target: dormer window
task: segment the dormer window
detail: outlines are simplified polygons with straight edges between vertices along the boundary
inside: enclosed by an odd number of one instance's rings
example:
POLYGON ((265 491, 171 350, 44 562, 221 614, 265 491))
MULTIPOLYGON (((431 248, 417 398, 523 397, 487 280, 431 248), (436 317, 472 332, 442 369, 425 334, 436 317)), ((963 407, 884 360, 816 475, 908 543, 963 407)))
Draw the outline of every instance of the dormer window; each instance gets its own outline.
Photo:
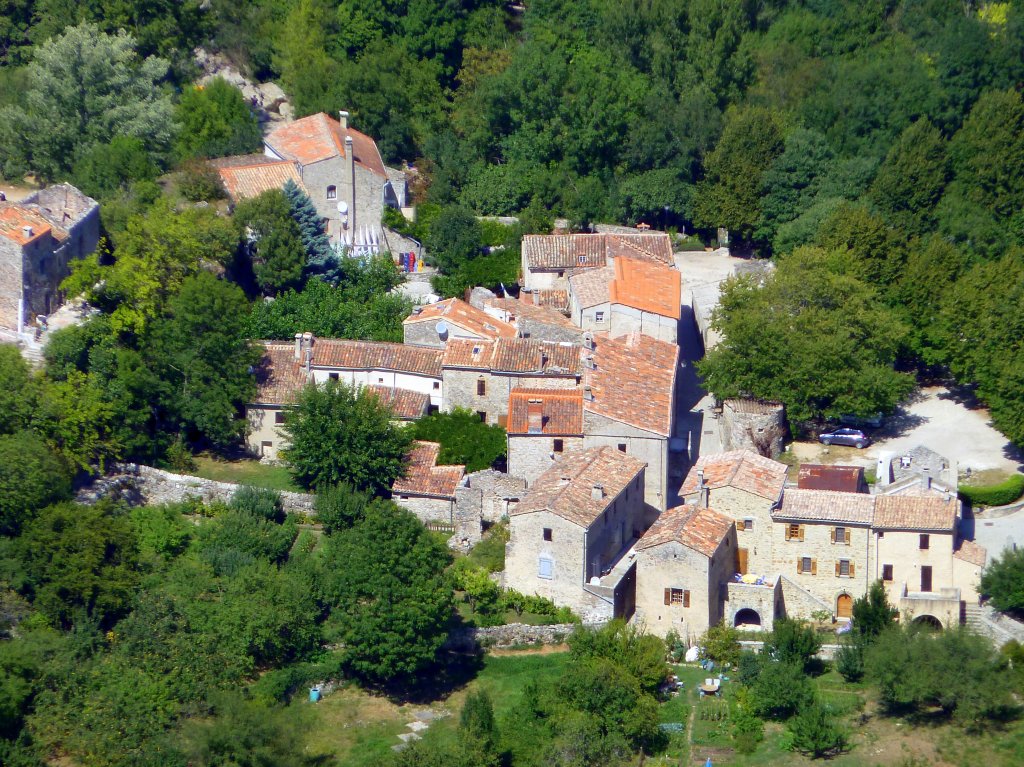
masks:
POLYGON ((335 200, 337 197, 337 187, 334 185, 329 185, 326 189, 326 198, 329 200, 335 200))
POLYGON ((579 264, 586 264, 588 260, 587 256, 583 254, 581 254, 577 256, 577 260, 579 264))

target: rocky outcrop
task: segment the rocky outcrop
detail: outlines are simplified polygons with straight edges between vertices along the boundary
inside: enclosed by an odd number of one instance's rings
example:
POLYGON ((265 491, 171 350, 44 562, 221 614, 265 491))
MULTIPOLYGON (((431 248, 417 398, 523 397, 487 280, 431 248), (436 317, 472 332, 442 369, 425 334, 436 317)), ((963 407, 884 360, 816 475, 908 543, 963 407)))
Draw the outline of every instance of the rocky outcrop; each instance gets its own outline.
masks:
POLYGON ((238 88, 262 122, 288 121, 294 118, 294 110, 283 90, 275 82, 256 83, 246 77, 222 54, 210 52, 200 47, 194 50, 194 61, 203 73, 198 82, 203 85, 218 77, 238 88))

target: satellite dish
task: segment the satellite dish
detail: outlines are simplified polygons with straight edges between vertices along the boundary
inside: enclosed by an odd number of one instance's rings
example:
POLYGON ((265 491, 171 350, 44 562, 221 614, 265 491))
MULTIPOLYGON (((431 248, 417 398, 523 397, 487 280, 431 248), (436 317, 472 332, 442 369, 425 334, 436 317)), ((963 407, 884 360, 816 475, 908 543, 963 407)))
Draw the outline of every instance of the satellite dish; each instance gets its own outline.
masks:
POLYGON ((337 207, 339 213, 344 214, 348 213, 348 205, 346 201, 343 200, 338 202, 337 207))

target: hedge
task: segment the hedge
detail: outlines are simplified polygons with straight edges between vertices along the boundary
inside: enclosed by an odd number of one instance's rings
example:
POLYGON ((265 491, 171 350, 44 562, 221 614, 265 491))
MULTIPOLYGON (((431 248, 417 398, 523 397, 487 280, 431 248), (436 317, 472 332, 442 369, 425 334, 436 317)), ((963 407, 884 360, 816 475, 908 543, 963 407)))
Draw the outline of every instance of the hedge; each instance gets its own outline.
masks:
POLYGON ((999 506, 1012 503, 1024 495, 1024 475, 1016 474, 999 484, 979 487, 961 485, 958 490, 960 498, 973 506, 999 506))

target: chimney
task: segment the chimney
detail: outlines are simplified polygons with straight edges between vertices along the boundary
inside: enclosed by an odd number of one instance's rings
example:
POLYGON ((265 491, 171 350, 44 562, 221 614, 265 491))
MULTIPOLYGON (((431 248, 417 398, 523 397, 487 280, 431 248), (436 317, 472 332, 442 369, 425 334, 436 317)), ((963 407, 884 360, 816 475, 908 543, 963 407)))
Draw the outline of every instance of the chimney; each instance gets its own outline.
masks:
POLYGON ((347 132, 349 125, 349 112, 345 111, 339 111, 339 120, 341 127, 343 131, 347 132))
POLYGON ((547 365, 549 361, 549 358, 546 350, 542 349, 540 356, 540 368, 543 370, 547 365))
POLYGON ((303 337, 302 333, 295 333, 294 357, 295 361, 302 361, 302 343, 303 337))
POLYGON ((351 135, 346 135, 344 140, 345 144, 344 178, 342 189, 347 188, 351 198, 347 201, 349 206, 349 231, 353 233, 353 239, 357 230, 357 217, 355 183, 355 171, 353 141, 351 135))
POLYGON ((311 364, 313 353, 311 348, 304 348, 304 358, 303 362, 306 375, 309 376, 311 373, 311 364))
POLYGON ((527 405, 528 434, 537 434, 541 433, 543 425, 543 401, 539 399, 529 399, 527 405))
POLYGON ((604 500, 604 490, 603 485, 599 484, 594 484, 592 487, 591 496, 592 500, 604 500))
POLYGON ((592 389, 592 387, 588 385, 589 386, 584 386, 584 391, 583 396, 585 401, 593 402, 595 398, 592 389))
POLYGON ((540 296, 538 290, 534 290, 532 293, 533 305, 540 305, 540 296))
POLYGON ((593 356, 588 354, 584 358, 584 366, 588 369, 592 370, 596 369, 596 365, 593 356))
POLYGON ((588 350, 594 350, 594 339, 592 334, 588 332, 584 336, 584 347, 588 350))
POLYGON ((924 477, 925 481, 925 485, 926 489, 931 489, 932 485, 932 477, 930 476, 926 476, 924 477))
POLYGON ((31 238, 34 234, 32 226, 23 226, 22 229, 23 235, 27 238, 31 238))
POLYGON ((700 495, 699 502, 699 506, 706 509, 709 507, 709 496, 710 494, 709 489, 705 483, 704 473, 703 470, 698 470, 697 474, 699 482, 699 489, 700 495))

